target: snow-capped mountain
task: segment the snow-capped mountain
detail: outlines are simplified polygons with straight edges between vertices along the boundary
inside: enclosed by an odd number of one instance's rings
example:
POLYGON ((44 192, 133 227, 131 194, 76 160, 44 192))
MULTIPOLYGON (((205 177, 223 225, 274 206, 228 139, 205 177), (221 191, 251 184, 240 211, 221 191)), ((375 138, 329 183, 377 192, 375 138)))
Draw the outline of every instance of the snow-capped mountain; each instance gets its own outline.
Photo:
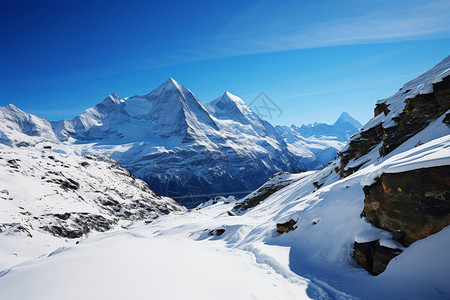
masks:
POLYGON ((51 124, 48 120, 33 115, 27 114, 12 104, 0 108, 0 144, 16 147, 27 146, 32 146, 40 142, 59 142, 52 129, 51 124))
POLYGON ((301 162, 310 170, 323 168, 330 162, 336 158, 336 154, 345 146, 351 136, 358 131, 362 126, 358 121, 349 114, 344 111, 333 125, 329 125, 324 123, 318 123, 306 125, 299 127, 294 125, 290 126, 276 126, 275 129, 282 137, 288 145, 289 150, 300 158, 301 162))
POLYGON ((148 94, 120 99, 116 94, 112 94, 98 104, 71 120, 52 122, 26 113, 12 105, 1 108, 0 117, 6 121, 0 125, 0 142, 10 146, 33 146, 41 142, 61 143, 71 145, 71 152, 82 155, 92 153, 106 155, 117 161, 135 175, 148 183, 158 194, 172 197, 191 208, 210 196, 227 195, 243 196, 260 185, 271 176, 279 171, 296 172, 307 169, 319 169, 335 158, 336 152, 342 148, 359 123, 344 112, 334 125, 320 124, 297 127, 273 126, 260 118, 238 97, 228 92, 204 106, 191 91, 171 78, 148 94))
MULTIPOLYGON (((270 124, 262 120, 238 97, 227 92, 221 97, 204 106, 191 91, 171 78, 146 95, 121 99, 113 93, 100 103, 71 120, 63 120, 50 123, 46 120, 7 107, 3 108, 7 120, 16 118, 15 113, 38 124, 32 128, 40 128, 32 132, 31 125, 22 125, 23 121, 17 120, 18 125, 5 127, 5 144, 12 145, 6 137, 18 131, 23 135, 31 134, 33 142, 28 144, 33 145, 41 141, 59 142, 70 145, 75 153, 83 155, 90 153, 106 155, 117 161, 135 175, 148 183, 158 194, 170 196, 189 206, 193 206, 213 195, 224 194, 244 195, 261 184, 276 172, 283 171, 297 172, 306 168, 295 155, 289 151, 284 140, 270 124)), ((25 135, 24 140, 31 139, 25 135)))
POLYGON ((348 113, 347 112, 343 112, 338 119, 333 125, 333 127, 337 130, 346 134, 347 139, 349 138, 355 133, 361 129, 362 125, 361 123, 348 113))
POLYGON ((311 137, 319 138, 324 137, 332 137, 339 141, 343 142, 347 142, 351 136, 355 133, 359 131, 362 126, 358 121, 347 112, 343 112, 334 124, 331 125, 323 123, 318 123, 303 125, 299 127, 294 125, 291 126, 292 129, 297 132, 302 136, 306 138, 311 137))

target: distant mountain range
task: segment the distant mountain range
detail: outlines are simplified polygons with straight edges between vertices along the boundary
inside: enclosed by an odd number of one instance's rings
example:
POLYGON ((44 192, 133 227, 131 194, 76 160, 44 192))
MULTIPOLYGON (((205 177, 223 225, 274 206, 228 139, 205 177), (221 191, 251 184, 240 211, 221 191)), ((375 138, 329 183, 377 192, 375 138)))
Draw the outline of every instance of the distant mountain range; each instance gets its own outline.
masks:
POLYGON ((83 155, 91 153, 106 155, 115 160, 149 184, 152 189, 160 195, 169 196, 190 207, 211 196, 232 194, 237 196, 244 195, 256 188, 276 172, 296 172, 309 169, 318 169, 327 164, 345 144, 349 137, 362 126, 346 112, 333 125, 319 124, 296 127, 278 126, 274 128, 269 122, 263 120, 246 105, 242 99, 228 92, 215 100, 205 105, 187 88, 170 78, 149 94, 121 99, 115 94, 111 94, 104 100, 73 119, 54 122, 23 112, 12 104, 0 108, 0 143, 13 147, 34 146, 38 147, 50 142, 57 151, 83 155))
POLYGON ((288 145, 289 151, 301 158, 302 163, 309 169, 320 169, 336 158, 336 154, 343 148, 351 136, 357 132, 362 126, 356 119, 345 111, 332 126, 324 123, 315 123, 298 127, 294 125, 290 126, 275 126, 276 130, 283 138, 288 145))

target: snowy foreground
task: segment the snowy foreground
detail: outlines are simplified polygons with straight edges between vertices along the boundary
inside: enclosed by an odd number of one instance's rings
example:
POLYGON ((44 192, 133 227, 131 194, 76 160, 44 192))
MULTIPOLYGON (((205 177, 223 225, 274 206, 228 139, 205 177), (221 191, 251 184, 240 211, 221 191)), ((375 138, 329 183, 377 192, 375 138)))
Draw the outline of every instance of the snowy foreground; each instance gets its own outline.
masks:
MULTIPOLYGON (((406 297, 404 299, 446 297, 450 291, 448 286, 449 270, 442 262, 447 258, 450 245, 450 228, 446 229, 422 241, 415 243, 389 265, 386 272, 377 277, 371 275, 351 261, 349 249, 333 249, 340 235, 334 241, 331 234, 325 234, 337 207, 331 207, 325 211, 319 223, 315 225, 308 224, 314 212, 306 212, 304 220, 297 231, 281 236, 273 231, 266 237, 266 227, 259 224, 265 218, 261 210, 244 216, 230 216, 226 213, 233 207, 234 203, 220 202, 203 209, 185 213, 176 213, 162 217, 147 225, 141 224, 130 230, 122 230, 99 237, 88 238, 78 244, 63 247, 0 273, 0 299, 230 299, 289 299, 328 298, 349 299, 358 298, 372 299, 406 297), (209 231, 215 228, 227 229, 221 236, 210 236, 209 231), (322 236, 325 240, 312 241, 311 236, 322 236), (336 285, 347 292, 335 289, 336 285), (347 261, 339 261, 339 257, 347 261)), ((354 218, 341 227, 351 226, 358 221, 354 218)), ((336 233, 343 228, 335 228, 336 233)))
POLYGON ((74 247, 60 248, 47 256, 25 263, 14 268, 0 280, 0 299, 253 299, 284 299, 307 298, 306 291, 309 283, 294 275, 286 278, 274 271, 270 266, 257 264, 253 255, 244 251, 225 247, 223 242, 210 243, 206 241, 198 242, 180 235, 169 237, 154 237, 154 232, 158 233, 158 226, 144 226, 131 231, 119 232, 100 238, 88 240, 74 247))
POLYGON ((76 244, 59 239, 41 241, 39 235, 32 238, 9 236, 4 231, 0 235, 0 246, 9 241, 12 250, 15 241, 21 244, 15 248, 19 253, 42 244, 42 255, 0 272, 0 299, 212 299, 399 299, 427 299, 448 298, 450 294, 448 259, 450 244, 450 227, 404 248, 392 240, 389 232, 376 228, 359 215, 363 208, 363 186, 381 172, 399 172, 420 167, 450 164, 450 131, 439 118, 422 132, 391 153, 381 162, 368 162, 366 167, 342 180, 333 170, 338 162, 331 164, 323 170, 280 176, 283 181, 288 176, 292 183, 272 195, 255 207, 237 215, 232 212, 236 200, 223 198, 215 203, 211 201, 194 210, 159 217, 149 224, 137 221, 132 229, 121 229, 111 233, 89 237, 76 244), (351 256, 354 241, 362 242, 379 238, 382 245, 404 249, 403 253, 390 262, 385 272, 375 277, 357 265, 351 256), (276 232, 276 223, 298 219, 296 230, 282 235, 276 232), (313 183, 318 181, 324 185, 317 190, 313 183), (54 252, 48 253, 48 244, 54 245, 54 252), (416 147, 409 147, 419 141, 423 143, 416 147), (220 229, 224 229, 223 234, 218 235, 220 229), (435 138, 437 132, 442 138, 435 138), (29 245, 22 245, 27 240, 29 245))

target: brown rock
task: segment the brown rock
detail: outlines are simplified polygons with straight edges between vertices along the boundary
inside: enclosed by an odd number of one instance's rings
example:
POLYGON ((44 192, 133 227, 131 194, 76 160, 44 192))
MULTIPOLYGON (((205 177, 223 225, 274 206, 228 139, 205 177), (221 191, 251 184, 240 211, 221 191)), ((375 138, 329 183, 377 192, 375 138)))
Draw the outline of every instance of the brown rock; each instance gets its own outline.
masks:
POLYGON ((447 113, 443 121, 444 123, 449 124, 450 124, 450 113, 447 113))
POLYGON ((384 113, 384 115, 387 115, 389 112, 388 105, 385 104, 387 103, 378 103, 380 104, 376 104, 376 106, 374 110, 374 116, 376 116, 380 114, 380 113, 384 113))
POLYGON ((294 225, 298 222, 292 219, 291 220, 285 223, 280 223, 276 224, 277 230, 280 234, 287 233, 287 232, 295 230, 298 226, 296 226, 294 225))
POLYGON ((368 220, 377 227, 385 229, 392 232, 401 231, 403 236, 395 234, 394 238, 397 238, 403 245, 407 246, 415 241, 426 237, 439 231, 450 224, 450 166, 435 167, 415 170, 400 173, 384 174, 373 185, 364 187, 365 198, 364 203, 364 213, 368 220))
POLYGON ((386 268, 388 264, 391 260, 403 251, 400 249, 394 249, 379 245, 379 240, 375 240, 368 242, 362 243, 354 242, 353 256, 358 263, 370 273, 375 276, 381 274, 386 268))

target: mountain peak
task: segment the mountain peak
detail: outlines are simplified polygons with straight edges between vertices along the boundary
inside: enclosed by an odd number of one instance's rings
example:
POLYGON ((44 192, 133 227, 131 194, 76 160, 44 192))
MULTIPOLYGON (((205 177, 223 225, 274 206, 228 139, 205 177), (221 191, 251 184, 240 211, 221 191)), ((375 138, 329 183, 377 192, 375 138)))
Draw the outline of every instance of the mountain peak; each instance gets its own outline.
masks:
POLYGON ((167 89, 175 88, 179 89, 181 86, 181 84, 171 77, 165 81, 161 86, 162 86, 167 89))
POLYGON ((344 129, 344 131, 359 130, 362 126, 362 124, 347 112, 343 112, 337 120, 333 125, 333 126, 341 128, 339 129, 344 129))
POLYGON ((20 109, 18 108, 13 104, 11 103, 7 105, 6 104, 5 108, 11 110, 16 111, 20 109))
POLYGON ((5 110, 15 114, 21 114, 28 115, 28 113, 26 113, 19 108, 13 104, 9 104, 3 107, 5 110))
POLYGON ((244 105, 245 107, 245 104, 243 100, 237 96, 233 94, 228 91, 225 91, 225 92, 222 96, 215 100, 210 103, 210 104, 218 106, 221 106, 222 109, 224 109, 224 106, 231 104, 234 106, 242 107, 244 105))
POLYGON ((355 119, 347 112, 342 112, 339 118, 340 119, 355 119))
POLYGON ((171 77, 165 81, 158 87, 154 90, 149 93, 150 94, 160 94, 165 91, 177 91, 181 93, 183 93, 183 90, 186 89, 181 84, 171 77))
POLYGON ((108 97, 103 100, 109 100, 116 104, 119 104, 123 102, 118 96, 116 93, 111 93, 108 97))

